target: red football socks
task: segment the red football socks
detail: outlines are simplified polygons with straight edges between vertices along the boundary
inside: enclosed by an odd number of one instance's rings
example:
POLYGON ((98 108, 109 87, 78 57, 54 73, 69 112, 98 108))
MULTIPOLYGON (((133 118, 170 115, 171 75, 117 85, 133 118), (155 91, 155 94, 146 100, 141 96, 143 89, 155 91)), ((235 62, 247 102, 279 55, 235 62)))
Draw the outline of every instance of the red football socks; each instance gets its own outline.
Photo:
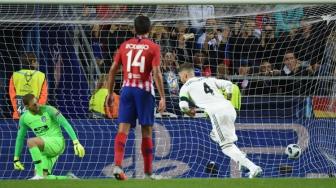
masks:
POLYGON ((141 149, 143 157, 144 163, 144 171, 146 174, 150 174, 152 173, 152 169, 153 153, 153 145, 152 138, 146 137, 144 138, 142 138, 142 142, 141 149))
POLYGON ((125 148, 125 144, 127 139, 127 135, 123 133, 117 133, 116 138, 115 136, 114 151, 114 164, 117 166, 122 166, 122 162, 124 157, 125 148))

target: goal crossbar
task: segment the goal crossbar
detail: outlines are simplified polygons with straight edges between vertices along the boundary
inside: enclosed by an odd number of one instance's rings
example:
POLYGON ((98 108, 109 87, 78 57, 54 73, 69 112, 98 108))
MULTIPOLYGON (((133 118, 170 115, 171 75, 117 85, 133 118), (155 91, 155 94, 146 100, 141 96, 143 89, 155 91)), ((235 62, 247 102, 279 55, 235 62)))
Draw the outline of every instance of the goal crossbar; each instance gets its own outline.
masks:
POLYGON ((1 0, 0 4, 128 4, 139 5, 162 4, 172 4, 177 5, 177 4, 181 5, 186 4, 190 5, 191 4, 218 4, 222 5, 227 4, 233 5, 231 4, 335 4, 336 2, 335 0, 318 0, 320 1, 312 0, 294 0, 296 1, 290 0, 238 0, 240 1, 232 0, 213 0, 209 1, 199 0, 169 0, 171 1, 163 0, 140 0, 142 1, 136 0, 69 0, 47 0, 49 1, 43 0, 1 0))

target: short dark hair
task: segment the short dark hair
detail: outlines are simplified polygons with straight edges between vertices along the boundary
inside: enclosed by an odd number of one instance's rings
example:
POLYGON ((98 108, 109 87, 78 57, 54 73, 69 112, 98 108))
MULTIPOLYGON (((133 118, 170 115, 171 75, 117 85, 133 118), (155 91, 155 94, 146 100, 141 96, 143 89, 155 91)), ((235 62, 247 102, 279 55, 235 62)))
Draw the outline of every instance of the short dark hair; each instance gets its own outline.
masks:
POLYGON ((134 21, 134 25, 136 34, 142 35, 150 32, 151 26, 151 22, 149 18, 149 17, 141 15, 139 16, 137 16, 134 21))
POLYGON ((32 52, 26 52, 28 53, 24 53, 21 57, 21 60, 24 65, 28 65, 29 66, 34 60, 35 62, 37 58, 36 57, 34 53, 32 52))
POLYGON ((186 71, 193 71, 194 69, 194 65, 190 63, 185 63, 179 66, 179 72, 186 71))
POLYGON ((292 53, 293 53, 295 57, 295 50, 292 48, 288 48, 285 53, 285 54, 292 53))
POLYGON ((23 98, 23 104, 26 106, 28 106, 30 101, 34 99, 36 97, 34 95, 29 93, 29 94, 24 95, 23 98))

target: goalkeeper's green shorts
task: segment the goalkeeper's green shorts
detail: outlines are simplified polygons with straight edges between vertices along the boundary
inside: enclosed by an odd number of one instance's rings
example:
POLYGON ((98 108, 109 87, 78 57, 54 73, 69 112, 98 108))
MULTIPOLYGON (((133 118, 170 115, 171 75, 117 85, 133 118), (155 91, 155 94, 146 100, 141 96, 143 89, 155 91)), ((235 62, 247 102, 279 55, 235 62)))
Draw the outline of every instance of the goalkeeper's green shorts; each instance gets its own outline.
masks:
POLYGON ((51 175, 52 173, 52 169, 58 158, 64 151, 65 145, 65 141, 63 137, 52 137, 43 136, 39 137, 44 141, 44 149, 42 153, 42 158, 44 165, 43 169, 48 169, 48 171, 51 175))

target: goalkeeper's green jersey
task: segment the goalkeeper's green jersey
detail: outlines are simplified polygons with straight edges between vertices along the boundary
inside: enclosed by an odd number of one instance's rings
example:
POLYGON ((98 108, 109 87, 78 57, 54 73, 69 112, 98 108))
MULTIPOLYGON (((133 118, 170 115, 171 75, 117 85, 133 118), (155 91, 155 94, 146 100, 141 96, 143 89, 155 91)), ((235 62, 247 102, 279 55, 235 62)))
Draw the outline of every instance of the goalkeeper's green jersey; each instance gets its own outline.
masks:
POLYGON ((47 105, 42 105, 44 106, 40 106, 40 113, 34 115, 28 110, 20 117, 19 124, 19 129, 16 140, 15 151, 15 156, 19 157, 21 153, 23 146, 23 141, 26 135, 28 128, 32 130, 37 137, 59 137, 63 138, 61 127, 62 126, 66 131, 72 140, 77 140, 77 137, 72 127, 60 112, 55 108, 51 106, 47 105))

